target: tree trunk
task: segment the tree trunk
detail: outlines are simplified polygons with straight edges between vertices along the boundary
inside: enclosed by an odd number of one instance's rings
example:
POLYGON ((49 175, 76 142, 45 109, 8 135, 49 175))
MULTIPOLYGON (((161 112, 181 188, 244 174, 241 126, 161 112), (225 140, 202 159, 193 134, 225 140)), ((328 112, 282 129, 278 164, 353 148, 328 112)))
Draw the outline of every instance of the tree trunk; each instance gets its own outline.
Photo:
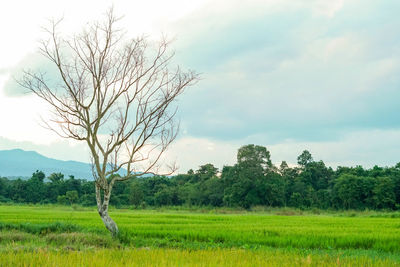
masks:
POLYGON ((107 209, 102 211, 99 211, 100 216, 103 222, 106 227, 111 233, 113 237, 116 237, 118 234, 119 230, 117 225, 109 215, 108 212, 108 207, 107 205, 107 209))
POLYGON ((97 184, 95 185, 96 191, 96 199, 98 210, 98 212, 105 226, 111 233, 113 237, 117 236, 119 231, 117 225, 109 215, 108 212, 109 202, 111 193, 111 189, 112 187, 105 191, 104 192, 103 200, 102 202, 101 195, 101 187, 97 184))

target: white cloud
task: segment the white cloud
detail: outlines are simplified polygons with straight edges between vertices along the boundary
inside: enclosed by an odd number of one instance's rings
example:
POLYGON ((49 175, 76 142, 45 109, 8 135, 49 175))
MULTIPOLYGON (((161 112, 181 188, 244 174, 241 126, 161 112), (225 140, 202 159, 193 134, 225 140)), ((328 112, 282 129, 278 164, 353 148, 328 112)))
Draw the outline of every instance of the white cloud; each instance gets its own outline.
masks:
POLYGON ((330 18, 334 17, 337 12, 342 8, 344 4, 344 0, 316 0, 314 4, 313 3, 314 8, 313 9, 316 14, 322 15, 326 16, 330 18))
POLYGON ((62 139, 57 140, 53 142, 49 142, 46 144, 40 144, 28 141, 18 141, 11 139, 5 138, 0 136, 0 150, 21 149, 28 151, 35 151, 47 157, 53 158, 61 160, 72 160, 84 162, 90 162, 89 152, 86 145, 80 145, 83 143, 77 143, 70 140, 62 139))
POLYGON ((0 44, 0 68, 9 68, 21 61, 24 56, 37 50, 38 40, 46 36, 42 28, 49 25, 49 19, 57 19, 64 18, 61 27, 62 33, 72 34, 82 29, 82 26, 88 22, 101 19, 106 10, 113 5, 117 15, 124 16, 120 25, 132 35, 154 33, 158 35, 161 33, 167 24, 180 18, 192 12, 197 8, 205 3, 205 0, 194 0, 188 1, 183 0, 161 1, 154 0, 146 1, 133 1, 125 0, 121 1, 105 0, 91 0, 81 1, 77 0, 61 1, 44 0, 40 1, 19 0, 3 2, 0 12, 0 23, 2 25, 2 35, 6 36, 0 44))
POLYGON ((346 134, 339 140, 326 142, 289 142, 268 147, 271 151, 273 161, 278 163, 282 160, 287 160, 288 162, 295 163, 298 155, 304 150, 309 150, 312 154, 315 160, 322 160, 328 165, 334 167, 339 166, 349 166, 362 165, 367 167, 371 167, 376 164, 382 166, 393 165, 400 161, 398 154, 400 150, 400 130, 372 130, 368 131, 356 131, 346 134))
POLYGON ((129 34, 134 36, 138 34, 156 32, 160 35, 162 23, 176 20, 186 15, 204 3, 204 1, 186 1, 182 0, 164 1, 123 1, 101 0, 81 1, 77 0, 65 1, 56 1, 46 0, 38 2, 25 0, 17 0, 15 1, 7 1, 0 10, 0 22, 2 26, 2 34, 7 37, 0 43, 0 93, 0 125, 3 125, 0 131, 0 137, 8 138, 18 142, 25 141, 47 145, 61 139, 59 139, 55 134, 40 126, 41 116, 46 118, 49 108, 38 98, 31 95, 16 97, 8 97, 4 92, 4 85, 13 78, 11 75, 19 76, 20 73, 10 73, 14 71, 21 72, 25 65, 16 67, 20 63, 30 55, 36 52, 39 45, 37 41, 46 36, 41 27, 48 25, 48 19, 53 18, 57 19, 63 17, 61 32, 68 35, 80 31, 85 23, 99 19, 113 3, 117 15, 126 15, 121 21, 120 26, 127 30, 129 34))
POLYGON ((235 163, 236 159, 236 150, 239 148, 237 143, 209 140, 204 138, 184 137, 175 141, 170 147, 165 156, 165 158, 171 160, 176 159, 179 166, 178 173, 184 173, 190 169, 196 170, 201 165, 211 163, 215 165, 216 167, 221 168, 225 165, 231 165, 235 163))
MULTIPOLYGON (((28 141, 40 144, 48 144, 58 139, 56 136, 40 125, 41 117, 46 118, 46 114, 48 114, 48 108, 40 99, 32 95, 22 96, 17 98, 15 97, 8 97, 3 94, 5 93, 0 92, 0 125, 2 125, 0 132, 0 137, 5 137, 17 141, 28 141)), ((0 77, 0 88, 9 77, 4 75, 0 77)))
MULTIPOLYGON (((221 34, 227 25, 234 29, 242 22, 251 21, 258 17, 284 18, 281 24, 269 25, 270 32, 265 33, 267 41, 264 46, 246 49, 240 46, 234 48, 226 61, 220 62, 216 71, 204 74, 200 86, 211 84, 211 89, 195 101, 202 99, 211 103, 212 108, 197 109, 197 115, 205 115, 213 128, 225 128, 250 129, 244 133, 264 131, 258 137, 252 136, 226 141, 186 136, 192 133, 192 129, 185 129, 185 136, 174 143, 167 155, 171 159, 177 159, 182 171, 210 162, 220 168, 225 164, 235 164, 237 149, 242 145, 253 143, 265 145, 271 150, 273 161, 279 163, 282 159, 294 164, 302 150, 309 149, 317 160, 322 159, 330 165, 379 164, 393 164, 398 157, 400 132, 396 130, 357 131, 349 132, 339 140, 326 142, 306 142, 279 140, 278 143, 268 147, 269 139, 264 128, 252 129, 256 122, 279 130, 283 124, 291 126, 296 123, 303 127, 327 125, 332 127, 358 112, 366 115, 371 102, 357 102, 365 91, 386 90, 381 85, 382 81, 391 80, 400 68, 398 50, 377 57, 369 56, 382 48, 370 46, 375 37, 376 31, 369 32, 369 28, 353 28, 349 17, 339 21, 334 21, 349 3, 358 0, 252 0, 248 1, 232 0, 213 1, 209 0, 193 1, 178 0, 168 1, 115 1, 107 0, 93 1, 27 1, 16 0, 3 5, 0 11, 0 21, 5 38, 0 44, 0 92, 11 75, 10 70, 28 54, 37 50, 37 41, 44 34, 40 29, 46 22, 47 18, 65 16, 63 31, 69 34, 79 30, 85 22, 98 18, 114 1, 117 14, 126 14, 120 25, 127 29, 129 34, 148 33, 157 35, 162 31, 176 35, 182 46, 205 37, 205 33, 212 32, 211 37, 221 34), (282 35, 279 30, 286 25, 290 25, 282 35), (215 97, 217 105, 211 101, 215 97)), ((0 137, 8 141, 0 142, 0 149, 20 146, 25 149, 34 149, 48 156, 63 159, 73 159, 87 161, 87 152, 84 147, 58 138, 55 134, 39 126, 40 116, 47 114, 47 107, 33 96, 12 98, 0 93, 0 137)), ((221 53, 247 34, 243 32, 233 32, 237 39, 221 41, 213 44, 222 46, 221 53)), ((357 14, 356 5, 345 14, 357 14)), ((293 133, 286 129, 286 133, 295 136, 299 128, 294 128, 293 133)), ((393 41, 387 45, 398 47, 393 41)), ((208 59, 202 55, 204 62, 208 64, 208 59)), ((228 129, 225 138, 230 138, 228 129)), ((205 126, 193 119, 201 127, 205 126)))

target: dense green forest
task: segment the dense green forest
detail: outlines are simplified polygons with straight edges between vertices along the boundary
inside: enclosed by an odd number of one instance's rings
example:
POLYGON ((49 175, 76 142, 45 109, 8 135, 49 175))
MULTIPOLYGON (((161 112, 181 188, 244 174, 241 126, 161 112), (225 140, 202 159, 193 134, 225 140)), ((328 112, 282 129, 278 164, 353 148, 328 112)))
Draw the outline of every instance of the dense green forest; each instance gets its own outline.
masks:
MULTIPOLYGON (((298 166, 290 167, 284 160, 279 167, 272 165, 270 153, 264 146, 246 145, 239 149, 237 155, 237 163, 233 166, 225 166, 220 170, 211 164, 201 165, 197 171, 189 170, 187 174, 180 174, 172 177, 158 176, 151 176, 139 178, 133 178, 125 182, 115 184, 110 204, 117 206, 128 206, 138 207, 171 205, 200 206, 211 206, 218 207, 222 206, 248 208, 258 205, 277 207, 314 208, 327 209, 400 209, 400 163, 393 167, 381 167, 375 166, 370 169, 365 169, 361 166, 353 167, 339 167, 335 170, 325 165, 323 161, 315 161, 310 153, 306 150, 298 158, 298 166)), ((66 178, 60 173, 53 173, 46 177, 42 171, 36 171, 29 180, 0 178, 0 202, 29 203, 42 203, 79 204, 87 206, 96 205, 94 187, 94 182, 70 177, 66 178)))

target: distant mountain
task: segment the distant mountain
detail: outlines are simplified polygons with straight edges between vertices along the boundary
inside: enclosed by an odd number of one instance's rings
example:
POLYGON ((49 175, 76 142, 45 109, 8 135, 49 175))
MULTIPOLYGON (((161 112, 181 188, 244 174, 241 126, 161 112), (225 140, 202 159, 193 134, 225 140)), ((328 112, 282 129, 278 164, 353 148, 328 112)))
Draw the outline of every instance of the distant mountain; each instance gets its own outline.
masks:
POLYGON ((0 150, 0 177, 31 177, 33 173, 37 170, 43 171, 47 176, 55 172, 60 172, 65 175, 66 179, 69 175, 73 175, 77 179, 82 179, 93 180, 90 164, 74 161, 66 161, 58 160, 46 157, 34 151, 26 151, 19 149, 14 149, 12 150, 0 150))

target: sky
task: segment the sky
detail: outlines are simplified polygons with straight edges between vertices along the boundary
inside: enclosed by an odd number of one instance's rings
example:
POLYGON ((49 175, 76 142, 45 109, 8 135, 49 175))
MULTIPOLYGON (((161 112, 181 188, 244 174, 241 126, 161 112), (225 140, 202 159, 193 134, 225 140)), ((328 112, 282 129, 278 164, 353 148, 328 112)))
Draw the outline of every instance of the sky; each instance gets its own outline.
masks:
POLYGON ((307 148, 316 160, 323 160, 328 166, 390 166, 400 162, 400 20, 398 14, 400 4, 399 0, 253 0, 241 1, 237 0, 107 1, 28 1, 3 1, 0 11, 0 23, 3 36, 0 48, 0 150, 18 148, 36 151, 46 156, 64 160, 89 161, 88 151, 84 145, 60 138, 40 124, 42 118, 46 118, 49 110, 40 100, 22 90, 15 81, 25 68, 46 68, 49 63, 38 54, 39 41, 45 37, 42 27, 48 25, 48 19, 63 17, 62 31, 67 35, 79 32, 88 21, 99 20, 112 4, 116 13, 124 16, 119 25, 132 37, 144 34, 155 39, 165 34, 175 40, 172 45, 176 53, 174 61, 185 69, 192 69, 201 74, 201 80, 180 97, 178 117, 181 122, 180 134, 166 154, 167 158, 177 162, 180 174, 210 162, 219 168, 236 163, 237 148, 250 143, 265 146, 271 151, 273 163, 278 164, 283 160, 293 165, 301 152, 307 148))

